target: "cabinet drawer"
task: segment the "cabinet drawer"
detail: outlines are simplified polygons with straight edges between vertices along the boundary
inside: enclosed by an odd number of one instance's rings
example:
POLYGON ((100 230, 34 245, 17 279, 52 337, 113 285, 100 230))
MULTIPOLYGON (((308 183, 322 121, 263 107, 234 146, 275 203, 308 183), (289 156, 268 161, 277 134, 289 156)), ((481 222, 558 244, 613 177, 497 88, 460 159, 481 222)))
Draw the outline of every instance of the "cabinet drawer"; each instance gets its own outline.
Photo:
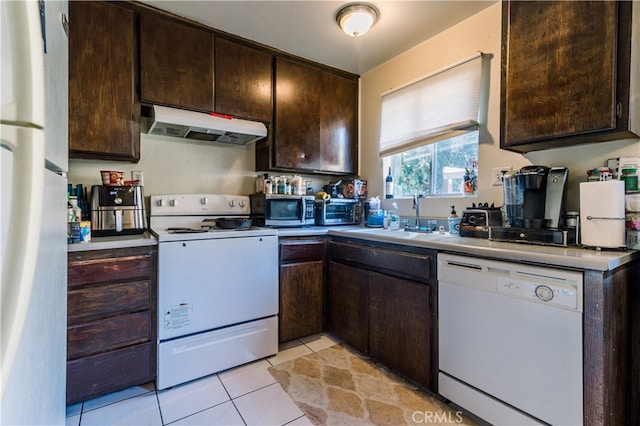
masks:
POLYGON ((411 253, 370 246, 364 246, 339 242, 331 242, 330 249, 332 260, 347 264, 363 266, 375 271, 404 278, 408 278, 425 282, 433 278, 433 273, 431 267, 431 257, 426 254, 411 253))
POLYGON ((67 313, 68 325, 74 325, 80 322, 107 316, 120 312, 124 313, 143 310, 150 309, 151 305, 150 290, 150 281, 137 281, 128 283, 119 283, 94 287, 87 287, 75 290, 70 290, 68 294, 67 313))
POLYGON ((149 311, 119 316, 75 326, 67 327, 67 359, 71 360, 80 356, 93 354, 130 345, 151 341, 151 315, 149 311))
POLYGON ((280 262, 286 262, 299 261, 320 260, 324 258, 325 250, 325 244, 324 240, 314 240, 303 239, 299 240, 285 240, 280 242, 280 262))
POLYGON ((93 259, 69 259, 68 270, 68 285, 70 289, 74 287, 86 284, 126 281, 145 279, 150 277, 151 269, 151 256, 147 254, 120 257, 93 259))
POLYGON ((151 342, 131 347, 67 362, 67 404, 71 404, 109 393, 152 381, 155 375, 155 369, 152 359, 153 350, 151 342))

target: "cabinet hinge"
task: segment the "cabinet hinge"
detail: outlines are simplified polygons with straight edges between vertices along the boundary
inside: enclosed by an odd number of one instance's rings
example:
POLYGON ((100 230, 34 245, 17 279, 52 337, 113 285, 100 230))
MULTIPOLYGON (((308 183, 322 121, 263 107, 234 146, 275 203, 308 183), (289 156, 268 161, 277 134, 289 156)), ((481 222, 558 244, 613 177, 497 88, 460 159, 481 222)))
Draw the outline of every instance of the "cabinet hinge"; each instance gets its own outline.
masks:
POLYGON ((619 102, 617 102, 616 105, 616 116, 617 118, 621 117, 622 113, 622 104, 619 102))

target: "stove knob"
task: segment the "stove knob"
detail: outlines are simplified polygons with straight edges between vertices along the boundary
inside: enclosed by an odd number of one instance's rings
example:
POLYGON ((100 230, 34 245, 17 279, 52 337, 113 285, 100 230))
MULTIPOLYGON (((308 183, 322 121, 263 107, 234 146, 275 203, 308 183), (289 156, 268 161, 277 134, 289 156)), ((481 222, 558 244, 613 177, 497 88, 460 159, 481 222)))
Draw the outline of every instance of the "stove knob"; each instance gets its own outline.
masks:
POLYGON ((201 201, 201 204, 205 205, 209 203, 209 199, 206 197, 202 198, 201 197, 200 203, 201 201))
POLYGON ((242 208, 246 207, 245 206, 245 203, 242 201, 239 202, 239 207, 242 208))
POLYGON ((475 225, 477 222, 477 217, 475 216, 469 216, 468 219, 468 223, 471 225, 475 225))
POLYGON ((156 203, 158 206, 162 207, 166 206, 166 202, 165 200, 161 198, 162 199, 158 199, 156 203))
POLYGON ((234 200, 230 200, 228 203, 228 204, 230 208, 234 208, 235 207, 235 203, 234 200))
POLYGON ((178 201, 174 199, 172 200, 170 200, 170 206, 173 206, 174 207, 178 205, 178 201))

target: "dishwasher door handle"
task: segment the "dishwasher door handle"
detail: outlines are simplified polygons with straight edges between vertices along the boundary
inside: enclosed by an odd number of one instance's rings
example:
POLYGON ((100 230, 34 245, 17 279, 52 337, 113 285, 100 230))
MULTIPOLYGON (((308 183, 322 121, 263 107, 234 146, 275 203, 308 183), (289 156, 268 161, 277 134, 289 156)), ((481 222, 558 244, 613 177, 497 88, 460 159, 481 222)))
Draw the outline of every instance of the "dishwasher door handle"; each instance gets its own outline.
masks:
POLYGON ((504 275, 508 276, 511 272, 509 270, 490 266, 489 267, 476 264, 466 263, 448 260, 446 263, 447 267, 464 269, 469 270, 475 272, 481 272, 490 273, 494 275, 504 275))
POLYGON ((477 271, 482 271, 482 266, 473 264, 462 263, 448 260, 447 262, 447 266, 451 267, 455 267, 474 270, 477 271))

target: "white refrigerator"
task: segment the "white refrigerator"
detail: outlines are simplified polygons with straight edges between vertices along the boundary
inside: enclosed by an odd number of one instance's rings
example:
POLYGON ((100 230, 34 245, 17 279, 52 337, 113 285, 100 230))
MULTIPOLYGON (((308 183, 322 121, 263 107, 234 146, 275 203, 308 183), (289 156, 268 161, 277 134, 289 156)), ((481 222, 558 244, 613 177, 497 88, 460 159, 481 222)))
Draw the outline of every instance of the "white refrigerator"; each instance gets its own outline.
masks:
POLYGON ((66 197, 68 157, 68 73, 67 1, 0 0, 1 58, 1 178, 1 206, 2 242, 0 254, 2 259, 0 308, 1 391, 0 424, 65 424, 66 360, 66 197))

